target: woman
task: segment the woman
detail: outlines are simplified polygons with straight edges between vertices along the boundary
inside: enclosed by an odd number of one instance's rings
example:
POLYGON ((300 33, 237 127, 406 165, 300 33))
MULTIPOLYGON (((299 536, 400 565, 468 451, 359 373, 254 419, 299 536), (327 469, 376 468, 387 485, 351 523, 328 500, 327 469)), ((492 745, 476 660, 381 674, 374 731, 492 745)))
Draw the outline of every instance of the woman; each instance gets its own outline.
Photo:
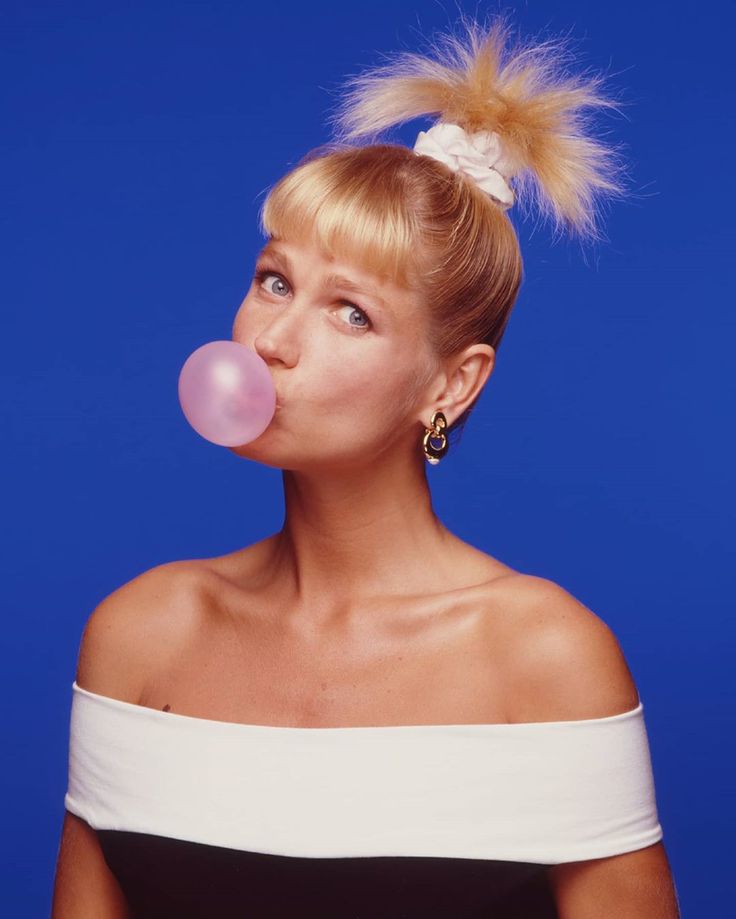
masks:
POLYGON ((160 565, 121 587, 99 605, 86 624, 73 691, 69 783, 52 916, 373 917, 677 917, 677 902, 659 825, 642 704, 617 640, 605 623, 557 584, 513 569, 455 537, 434 514, 425 469, 443 458, 487 382, 522 279, 521 256, 508 210, 529 198, 560 227, 594 238, 600 196, 622 194, 621 167, 612 151, 587 133, 583 110, 610 105, 595 80, 560 76, 561 43, 508 47, 508 27, 499 19, 487 30, 468 23, 466 43, 451 35, 433 58, 408 55, 355 79, 336 118, 336 143, 310 154, 272 189, 261 214, 267 242, 234 325, 233 339, 257 351, 272 371, 279 407, 269 429, 235 453, 283 469, 286 515, 280 532, 226 556, 160 565), (350 145, 401 121, 430 112, 441 117, 411 148, 390 144, 350 145))

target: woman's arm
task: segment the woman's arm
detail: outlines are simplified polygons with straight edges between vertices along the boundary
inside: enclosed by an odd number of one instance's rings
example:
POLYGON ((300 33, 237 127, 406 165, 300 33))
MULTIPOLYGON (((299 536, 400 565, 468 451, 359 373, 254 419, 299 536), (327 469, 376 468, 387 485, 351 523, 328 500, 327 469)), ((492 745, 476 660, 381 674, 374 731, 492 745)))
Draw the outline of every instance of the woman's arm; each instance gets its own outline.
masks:
POLYGON ((116 879, 105 861, 96 833, 86 822, 69 811, 65 812, 54 887, 51 919, 132 919, 132 914, 116 879))
MULTIPOLYGON (((560 586, 544 578, 524 576, 514 584, 514 602, 523 622, 509 659, 509 714, 512 721, 559 721, 604 717, 634 709, 640 697, 618 640, 607 624, 560 586)), ((549 866, 548 873, 561 919, 599 919, 610 916, 619 919, 680 919, 677 895, 663 840, 642 849, 607 857, 549 866)))
POLYGON ((617 919, 680 919, 679 904, 665 848, 661 840, 653 845, 631 852, 594 860, 567 863, 551 866, 548 870, 560 919, 599 919, 603 916, 615 915, 617 919))
MULTIPOLYGON (((101 601, 87 620, 80 643, 76 680, 81 687, 114 698, 137 703, 146 677, 172 643, 162 641, 162 627, 170 618, 170 610, 176 610, 179 615, 191 605, 191 597, 196 595, 196 570, 186 562, 171 562, 146 571, 122 586, 101 601)), ((124 896, 114 875, 106 863, 95 830, 84 820, 66 810, 63 825, 54 888, 51 919, 131 919, 124 896)))

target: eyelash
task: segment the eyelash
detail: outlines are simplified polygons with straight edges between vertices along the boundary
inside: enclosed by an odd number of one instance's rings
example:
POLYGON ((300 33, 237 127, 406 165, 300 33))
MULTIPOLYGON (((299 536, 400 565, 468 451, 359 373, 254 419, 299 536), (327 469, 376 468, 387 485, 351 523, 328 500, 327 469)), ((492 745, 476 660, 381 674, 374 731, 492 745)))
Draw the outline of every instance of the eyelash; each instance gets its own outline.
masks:
MULTIPOLYGON (((271 268, 267 265, 258 265, 252 281, 262 284, 265 278, 269 276, 275 276, 288 283, 287 279, 279 272, 271 268)), ((365 332, 373 326, 372 320, 366 310, 356 304, 349 301, 343 301, 343 305, 351 307, 364 315, 368 322, 366 326, 354 326, 349 323, 345 323, 350 328, 359 333, 365 332)))

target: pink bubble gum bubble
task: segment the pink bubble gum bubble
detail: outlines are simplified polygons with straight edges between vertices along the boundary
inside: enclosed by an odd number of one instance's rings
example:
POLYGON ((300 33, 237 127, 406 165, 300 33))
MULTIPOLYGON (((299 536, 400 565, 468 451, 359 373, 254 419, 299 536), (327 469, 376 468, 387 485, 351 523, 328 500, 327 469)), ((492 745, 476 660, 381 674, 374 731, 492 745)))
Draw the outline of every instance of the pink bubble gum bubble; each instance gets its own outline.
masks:
POLYGON ((179 375, 178 390, 180 405, 189 424, 204 438, 218 445, 231 447, 245 444, 257 438, 270 424, 276 409, 276 392, 268 366, 255 351, 234 341, 220 340, 205 344, 193 352, 185 362, 179 375))

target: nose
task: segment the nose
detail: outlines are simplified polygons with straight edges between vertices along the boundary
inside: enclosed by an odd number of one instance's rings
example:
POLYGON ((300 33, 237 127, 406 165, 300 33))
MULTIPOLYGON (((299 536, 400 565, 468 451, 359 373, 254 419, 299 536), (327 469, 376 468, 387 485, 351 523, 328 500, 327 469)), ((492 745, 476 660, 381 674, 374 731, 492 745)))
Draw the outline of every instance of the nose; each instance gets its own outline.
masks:
POLYGON ((268 329, 261 332, 257 335, 253 343, 253 348, 266 363, 271 363, 277 361, 290 364, 293 360, 293 348, 282 339, 273 334, 269 325, 268 329))
POLYGON ((254 338, 252 347, 266 363, 280 362, 288 366, 292 366, 296 363, 298 354, 297 331, 299 319, 294 308, 290 307, 279 312, 265 325, 261 327, 254 338))
POLYGON ((232 339, 254 350, 267 364, 282 363, 291 367, 298 361, 299 347, 299 336, 303 328, 303 317, 294 301, 288 304, 265 307, 247 293, 233 321, 232 339))

